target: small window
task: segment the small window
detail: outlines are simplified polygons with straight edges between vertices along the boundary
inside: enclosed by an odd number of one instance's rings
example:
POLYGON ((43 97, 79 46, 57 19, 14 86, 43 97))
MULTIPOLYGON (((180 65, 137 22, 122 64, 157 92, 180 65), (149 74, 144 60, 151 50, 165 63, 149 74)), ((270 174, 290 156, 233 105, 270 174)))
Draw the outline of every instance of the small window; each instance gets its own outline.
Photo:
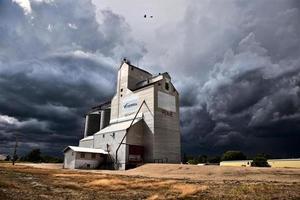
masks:
POLYGON ((105 138, 105 134, 103 134, 102 137, 105 138))
POLYGON ((134 67, 131 66, 131 70, 134 70, 134 67))
POLYGON ((161 83, 159 81, 158 86, 161 86, 161 83))
POLYGON ((122 97, 124 95, 121 94, 120 96, 122 97))
POLYGON ((115 133, 112 133, 112 137, 114 140, 115 136, 115 133))
POLYGON ((92 159, 95 159, 96 158, 96 154, 93 153, 91 156, 92 159))
POLYGON ((83 158, 85 158, 85 153, 80 153, 80 157, 83 158))
POLYGON ((123 92, 123 88, 121 88, 121 92, 123 92))
POLYGON ((72 155, 73 157, 74 153, 72 150, 72 155))
POLYGON ((168 90, 169 90, 169 83, 165 83, 165 89, 168 90))

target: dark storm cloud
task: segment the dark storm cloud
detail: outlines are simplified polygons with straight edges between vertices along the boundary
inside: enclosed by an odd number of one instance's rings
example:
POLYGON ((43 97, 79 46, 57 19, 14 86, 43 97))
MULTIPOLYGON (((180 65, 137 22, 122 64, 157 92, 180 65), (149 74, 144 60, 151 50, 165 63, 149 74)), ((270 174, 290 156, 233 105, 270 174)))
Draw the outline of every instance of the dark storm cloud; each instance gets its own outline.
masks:
MULTIPOLYGON (((230 149, 238 149, 250 154, 262 152, 280 156, 300 156, 299 140, 300 122, 300 5, 298 1, 265 0, 247 1, 236 0, 212 2, 213 1, 187 1, 186 14, 178 25, 163 26, 154 33, 157 37, 157 48, 149 49, 159 57, 147 59, 153 61, 150 66, 159 66, 171 73, 175 86, 179 89, 181 100, 181 116, 183 151, 195 154, 219 154, 230 149)), ((101 11, 102 19, 96 22, 96 9, 89 0, 31 1, 31 11, 25 11, 17 4, 9 0, 0 1, 0 152, 9 152, 14 143, 14 133, 20 134, 20 150, 39 147, 44 151, 60 152, 65 146, 77 143, 83 131, 83 114, 92 106, 99 102, 109 99, 113 94, 117 66, 121 57, 126 56, 134 60, 141 59, 147 53, 143 45, 133 39, 131 35, 131 30, 124 17, 119 16, 108 10, 101 11)))
MULTIPOLYGON (((235 13, 226 15, 231 17, 239 14, 238 18, 229 18, 226 22, 237 22, 229 26, 221 20, 220 26, 229 28, 237 36, 233 39, 237 41, 228 40, 226 36, 230 33, 223 32, 225 36, 220 36, 225 45, 229 43, 231 44, 223 50, 223 58, 215 57, 214 64, 208 70, 208 77, 198 91, 197 97, 193 91, 192 95, 200 102, 192 108, 193 112, 182 109, 182 119, 191 118, 188 122, 183 122, 184 142, 184 147, 188 152, 201 153, 221 153, 229 149, 239 149, 251 154, 264 152, 279 156, 300 156, 300 149, 296 141, 300 141, 299 131, 300 111, 300 40, 298 36, 300 32, 300 9, 293 6, 292 1, 276 1, 269 5, 267 1, 251 2, 231 1, 225 5, 227 9, 222 13, 235 13), (267 5, 268 9, 264 9, 267 5)), ((197 64, 197 59, 190 59, 193 63, 186 73, 198 66, 200 71, 201 66, 197 64)), ((213 14, 221 6, 214 4, 213 8, 207 5, 213 14)), ((203 29, 209 26, 198 19, 203 29)), ((212 51, 201 50, 208 54, 212 51)), ((187 101, 183 95, 183 102, 187 101)), ((216 16, 212 15, 210 21, 216 16)), ((195 76, 194 81, 199 82, 195 76)), ((208 59, 205 55, 204 60, 208 59)))
POLYGON ((0 152, 9 154, 14 144, 15 134, 19 135, 20 149, 21 153, 32 148, 41 148, 43 152, 59 155, 64 147, 71 144, 76 145, 83 134, 83 117, 90 107, 107 100, 113 95, 117 63, 123 55, 139 59, 145 51, 144 47, 132 39, 130 35, 130 29, 123 17, 116 15, 110 11, 102 11, 103 19, 101 23, 96 21, 95 7, 89 0, 39 1, 31 1, 31 12, 26 12, 16 3, 9 0, 0 2, 0 101, 0 152))

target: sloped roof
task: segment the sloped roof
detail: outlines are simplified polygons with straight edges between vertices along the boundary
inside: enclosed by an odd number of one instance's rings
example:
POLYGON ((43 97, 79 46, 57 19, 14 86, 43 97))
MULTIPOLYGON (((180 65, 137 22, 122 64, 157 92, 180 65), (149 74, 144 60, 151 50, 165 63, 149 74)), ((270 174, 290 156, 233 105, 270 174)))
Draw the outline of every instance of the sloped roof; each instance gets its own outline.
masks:
MULTIPOLYGON (((119 122, 117 123, 111 124, 105 128, 96 133, 95 134, 95 135, 107 133, 115 132, 128 129, 130 125, 132 122, 132 120, 128 120, 128 121, 119 122)), ((137 119, 135 119, 132 125, 133 125, 137 123, 143 119, 141 118, 137 119)))
POLYGON ((69 146, 65 148, 64 151, 65 152, 69 149, 73 150, 74 152, 78 152, 91 153, 95 153, 108 154, 108 152, 102 149, 89 148, 81 147, 73 146, 69 146))
POLYGON ((86 137, 80 140, 80 141, 93 140, 95 138, 93 136, 89 136, 87 137, 86 137))

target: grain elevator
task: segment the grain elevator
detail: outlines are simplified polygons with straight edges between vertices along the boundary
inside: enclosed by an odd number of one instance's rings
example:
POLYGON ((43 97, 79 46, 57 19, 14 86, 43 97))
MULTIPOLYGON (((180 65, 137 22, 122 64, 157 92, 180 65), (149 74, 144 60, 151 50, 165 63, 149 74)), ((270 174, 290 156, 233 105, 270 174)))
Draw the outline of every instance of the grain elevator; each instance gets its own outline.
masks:
POLYGON ((144 163, 180 163, 181 157, 180 131, 179 114, 179 95, 171 80, 169 73, 161 73, 157 75, 153 75, 146 71, 132 65, 128 60, 124 59, 120 66, 118 71, 116 91, 111 101, 103 103, 94 107, 86 114, 86 118, 84 136, 79 142, 79 146, 70 146, 64 149, 65 156, 64 165, 65 168, 89 168, 120 169, 127 169, 138 166, 144 163))

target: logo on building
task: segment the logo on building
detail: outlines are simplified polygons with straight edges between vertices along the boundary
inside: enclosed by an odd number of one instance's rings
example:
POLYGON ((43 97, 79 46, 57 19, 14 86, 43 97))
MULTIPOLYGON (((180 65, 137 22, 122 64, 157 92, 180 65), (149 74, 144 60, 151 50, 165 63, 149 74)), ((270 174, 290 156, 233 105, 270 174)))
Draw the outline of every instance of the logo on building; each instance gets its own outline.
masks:
POLYGON ((133 113, 137 111, 138 107, 138 96, 134 95, 123 99, 122 104, 122 111, 124 115, 128 115, 133 113))
POLYGON ((137 103, 127 103, 124 105, 124 109, 132 107, 137 106, 137 103))

